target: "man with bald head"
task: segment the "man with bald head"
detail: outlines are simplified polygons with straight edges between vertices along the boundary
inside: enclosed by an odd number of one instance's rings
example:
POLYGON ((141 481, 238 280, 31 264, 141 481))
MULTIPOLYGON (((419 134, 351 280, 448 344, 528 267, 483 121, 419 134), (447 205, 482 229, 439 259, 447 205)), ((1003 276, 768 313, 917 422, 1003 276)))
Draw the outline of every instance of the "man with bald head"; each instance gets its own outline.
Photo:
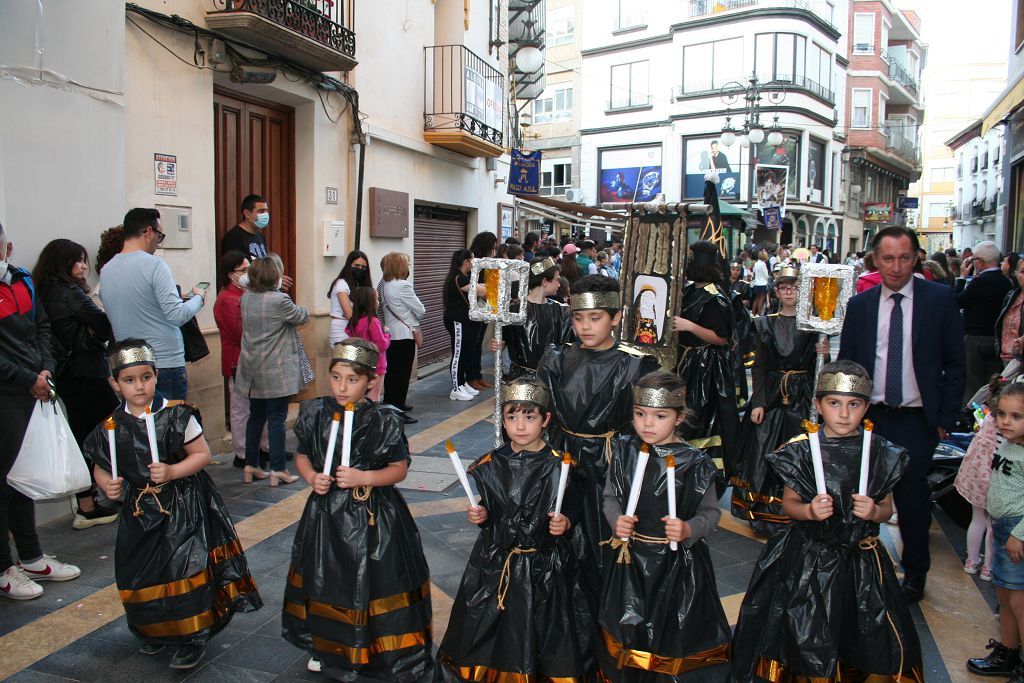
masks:
POLYGON ((984 241, 974 245, 972 260, 967 269, 974 275, 958 295, 958 303, 963 315, 966 368, 966 382, 963 400, 965 405, 978 389, 989 382, 992 376, 1003 368, 996 348, 995 325, 1001 311, 1003 300, 1012 287, 1012 282, 1000 270, 1001 253, 993 241, 984 241))

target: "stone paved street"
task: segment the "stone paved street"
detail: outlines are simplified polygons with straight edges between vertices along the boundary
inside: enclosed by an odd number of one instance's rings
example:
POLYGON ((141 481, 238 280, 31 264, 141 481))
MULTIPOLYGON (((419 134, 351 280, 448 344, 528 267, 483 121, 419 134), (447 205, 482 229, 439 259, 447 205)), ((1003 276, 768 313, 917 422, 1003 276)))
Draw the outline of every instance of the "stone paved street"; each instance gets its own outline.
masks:
MULTIPOLYGON (((41 528, 45 550, 82 567, 82 577, 72 582, 45 585, 44 597, 28 603, 0 601, 0 675, 15 681, 265 681, 318 680, 321 676, 305 671, 306 656, 280 637, 280 612, 291 543, 308 489, 298 484, 273 490, 265 482, 246 486, 227 455, 220 455, 210 469, 234 517, 265 606, 255 613, 239 615, 211 641, 202 666, 190 672, 176 673, 167 668, 168 653, 146 656, 138 653, 138 643, 128 630, 113 582, 113 546, 116 524, 75 532, 65 520, 41 528)), ((431 465, 446 462, 443 442, 449 435, 464 458, 473 458, 489 449, 493 433, 491 391, 472 402, 453 402, 437 398, 446 393, 447 375, 443 372, 413 384, 410 400, 420 421, 408 429, 413 455, 413 470, 404 493, 417 519, 433 582, 435 633, 438 640, 446 628, 449 610, 477 531, 465 520, 465 500, 453 474, 442 492, 428 491, 438 476, 422 470, 448 471, 431 465)), ((933 565, 926 601, 912 609, 923 643, 927 681, 965 681, 964 658, 984 652, 983 645, 998 632, 991 587, 960 571, 963 533, 939 512, 933 531, 933 565)), ((721 526, 709 539, 719 590, 730 621, 734 622, 761 543, 726 512, 721 526)), ((882 529, 890 548, 896 541, 893 526, 882 529)))

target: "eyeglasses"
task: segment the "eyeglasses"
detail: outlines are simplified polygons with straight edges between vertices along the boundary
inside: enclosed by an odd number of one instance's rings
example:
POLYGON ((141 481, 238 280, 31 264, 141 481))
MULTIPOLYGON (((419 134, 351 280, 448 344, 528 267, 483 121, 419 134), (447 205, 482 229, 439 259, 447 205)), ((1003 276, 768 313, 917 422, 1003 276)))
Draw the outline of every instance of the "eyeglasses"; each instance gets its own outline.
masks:
POLYGON ((793 293, 797 291, 796 287, 786 285, 788 286, 780 286, 777 288, 780 293, 793 293))
POLYGON ((154 228, 152 228, 154 232, 158 235, 158 238, 157 243, 160 244, 165 240, 166 236, 166 234, 154 228))

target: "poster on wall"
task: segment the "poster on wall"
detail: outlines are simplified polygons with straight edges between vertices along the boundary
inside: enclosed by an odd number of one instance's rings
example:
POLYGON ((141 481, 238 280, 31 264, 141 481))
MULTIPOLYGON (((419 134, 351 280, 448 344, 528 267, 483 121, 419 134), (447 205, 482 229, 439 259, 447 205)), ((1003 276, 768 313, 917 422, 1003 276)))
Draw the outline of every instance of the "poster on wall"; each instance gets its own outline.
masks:
POLYGON ((660 146, 648 146, 605 150, 600 151, 599 177, 600 181, 599 196, 601 202, 627 203, 632 202, 645 202, 653 200, 657 194, 661 192, 662 166, 662 154, 660 146))
POLYGON ((765 165, 784 166, 788 169, 786 186, 786 196, 798 198, 798 174, 797 169, 800 157, 799 150, 799 138, 787 135, 779 145, 770 145, 766 141, 758 146, 756 152, 756 166, 765 165))
POLYGON ((809 144, 808 152, 807 185, 810 197, 810 201, 819 203, 823 201, 823 195, 825 171, 825 145, 812 139, 809 144))
POLYGON ((787 178, 789 170, 787 166, 762 164, 756 167, 755 184, 759 208, 763 214, 769 209, 777 209, 780 220, 785 212, 787 178))
POLYGON ((177 168, 176 159, 176 155, 154 153, 155 191, 155 195, 172 196, 177 196, 177 177, 176 172, 177 168))
POLYGON ((724 147, 716 136, 705 138, 692 138, 685 141, 684 162, 684 198, 701 198, 704 192, 705 174, 710 170, 715 170, 719 174, 718 192, 721 199, 738 199, 740 188, 741 150, 739 145, 724 147))
POLYGON ((464 80, 464 111, 481 122, 486 122, 486 110, 485 79, 481 74, 473 69, 466 66, 464 80))
POLYGON ((503 241, 515 235, 514 206, 502 203, 498 203, 498 213, 499 239, 503 241))

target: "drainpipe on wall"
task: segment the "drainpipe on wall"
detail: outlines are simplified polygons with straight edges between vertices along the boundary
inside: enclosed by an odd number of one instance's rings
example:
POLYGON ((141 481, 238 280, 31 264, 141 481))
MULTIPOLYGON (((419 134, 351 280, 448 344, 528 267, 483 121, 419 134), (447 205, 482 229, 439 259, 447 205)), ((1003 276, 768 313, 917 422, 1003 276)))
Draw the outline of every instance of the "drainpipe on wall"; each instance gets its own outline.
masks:
POLYGON ((360 250, 362 206, 363 200, 364 170, 365 164, 366 146, 366 142, 359 142, 359 158, 357 172, 357 192, 355 222, 354 241, 354 250, 360 250))

